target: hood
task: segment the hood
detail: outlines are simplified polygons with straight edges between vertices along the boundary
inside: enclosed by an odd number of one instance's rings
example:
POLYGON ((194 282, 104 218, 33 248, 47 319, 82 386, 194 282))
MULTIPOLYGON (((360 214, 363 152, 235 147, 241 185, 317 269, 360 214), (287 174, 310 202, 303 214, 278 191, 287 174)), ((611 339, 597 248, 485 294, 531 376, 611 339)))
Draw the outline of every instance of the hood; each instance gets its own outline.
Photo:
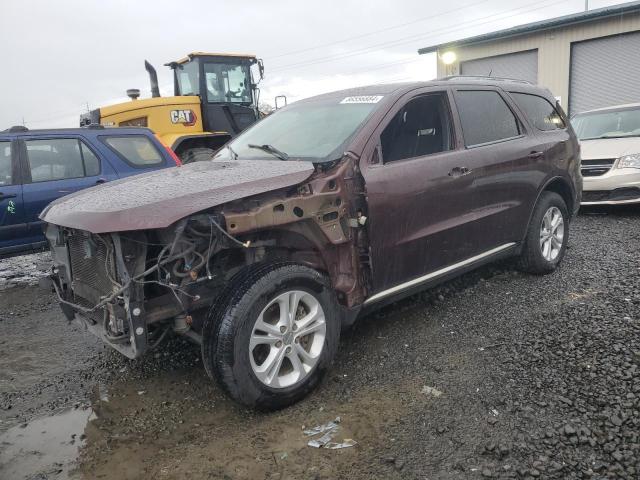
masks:
POLYGON ((223 161, 213 160, 193 163, 178 167, 170 168, 126 178, 87 189, 61 198, 51 203, 39 216, 45 222, 95 233, 164 228, 187 216, 227 202, 262 193, 295 185, 307 179, 314 171, 313 164, 306 162, 261 160, 223 161))
POLYGON ((580 141, 581 149, 581 158, 586 160, 589 159, 611 159, 618 158, 624 155, 640 153, 640 137, 630 137, 626 138, 614 138, 604 139, 584 140, 580 141))

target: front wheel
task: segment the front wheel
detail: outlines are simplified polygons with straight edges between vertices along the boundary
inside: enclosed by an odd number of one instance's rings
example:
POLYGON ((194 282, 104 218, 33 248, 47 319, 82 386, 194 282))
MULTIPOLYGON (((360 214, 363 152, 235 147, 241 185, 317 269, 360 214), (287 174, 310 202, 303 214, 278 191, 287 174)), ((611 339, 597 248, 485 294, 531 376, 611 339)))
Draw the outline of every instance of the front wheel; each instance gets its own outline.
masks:
POLYGON ((541 195, 535 207, 526 237, 520 260, 520 266, 522 270, 536 274, 545 274, 553 272, 562 260, 566 251, 569 233, 569 219, 568 210, 564 201, 561 196, 554 192, 545 191, 541 195))
POLYGON ((264 410, 283 408, 301 399, 317 386, 327 370, 337 350, 340 328, 338 305, 327 278, 310 268, 295 264, 278 264, 247 270, 233 280, 226 294, 208 316, 203 333, 203 360, 209 374, 215 376, 232 398, 248 406, 264 410))

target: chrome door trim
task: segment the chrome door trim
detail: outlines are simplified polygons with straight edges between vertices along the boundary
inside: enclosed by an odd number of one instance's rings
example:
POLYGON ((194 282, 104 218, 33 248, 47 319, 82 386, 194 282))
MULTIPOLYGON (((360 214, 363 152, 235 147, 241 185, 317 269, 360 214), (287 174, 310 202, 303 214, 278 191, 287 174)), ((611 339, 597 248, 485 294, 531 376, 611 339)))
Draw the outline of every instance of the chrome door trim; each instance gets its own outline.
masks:
POLYGON ((515 245, 515 242, 510 242, 482 253, 473 257, 451 265, 401 284, 375 294, 365 300, 363 305, 367 305, 383 299, 394 294, 418 285, 427 281, 438 277, 456 270, 512 247, 515 245))

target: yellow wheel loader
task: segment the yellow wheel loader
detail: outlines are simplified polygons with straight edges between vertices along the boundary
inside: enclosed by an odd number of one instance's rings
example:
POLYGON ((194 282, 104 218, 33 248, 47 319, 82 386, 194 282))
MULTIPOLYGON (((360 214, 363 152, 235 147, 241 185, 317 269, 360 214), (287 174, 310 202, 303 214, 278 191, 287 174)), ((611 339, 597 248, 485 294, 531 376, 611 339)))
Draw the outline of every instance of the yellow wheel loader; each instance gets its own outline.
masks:
POLYGON ((138 126, 151 128, 160 139, 176 153, 183 163, 209 159, 227 141, 255 122, 259 117, 258 107, 259 91, 256 83, 263 78, 264 70, 263 61, 252 55, 194 52, 181 59, 164 65, 174 70, 174 97, 160 97, 156 69, 145 60, 145 67, 150 77, 152 98, 139 99, 140 93, 138 89, 126 90, 131 101, 100 108, 81 115, 80 126, 99 124, 106 126, 138 126))

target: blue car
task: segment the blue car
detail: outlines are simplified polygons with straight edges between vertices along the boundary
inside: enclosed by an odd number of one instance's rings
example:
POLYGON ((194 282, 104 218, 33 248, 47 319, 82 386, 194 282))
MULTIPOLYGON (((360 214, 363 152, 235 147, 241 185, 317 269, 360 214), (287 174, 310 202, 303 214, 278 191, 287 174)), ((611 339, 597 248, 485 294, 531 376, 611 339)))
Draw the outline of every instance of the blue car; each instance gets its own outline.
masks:
POLYGON ((53 200, 76 191, 128 176, 159 169, 173 167, 180 163, 174 153, 160 142, 150 129, 142 128, 106 128, 94 126, 86 128, 39 130, 29 130, 24 127, 16 127, 0 132, 0 258, 42 249, 47 247, 39 214, 53 200))

